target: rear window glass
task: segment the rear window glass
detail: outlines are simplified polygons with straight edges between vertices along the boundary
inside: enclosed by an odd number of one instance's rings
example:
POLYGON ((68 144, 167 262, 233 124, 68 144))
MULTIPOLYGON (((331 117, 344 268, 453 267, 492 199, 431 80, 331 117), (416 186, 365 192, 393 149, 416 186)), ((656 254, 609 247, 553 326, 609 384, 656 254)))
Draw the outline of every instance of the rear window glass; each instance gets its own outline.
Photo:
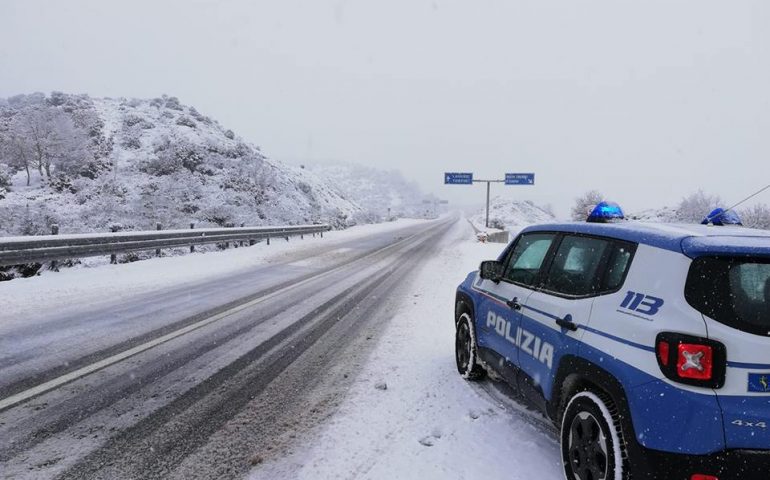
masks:
POLYGON ((564 295, 582 297, 613 292, 620 288, 628 271, 635 248, 633 244, 610 239, 570 235, 566 235, 562 241, 556 253, 544 285, 545 290, 564 295))
POLYGON ((693 261, 688 276, 685 292, 685 296, 689 304, 705 315, 723 324, 754 334, 770 336, 770 259, 754 259, 723 257, 703 257, 693 261))
POLYGON ((601 265, 601 261, 607 249, 611 245, 610 241, 594 238, 571 236, 566 236, 557 250, 553 263, 544 287, 548 290, 568 295, 579 296, 593 294, 598 288, 599 278, 597 274, 601 265))

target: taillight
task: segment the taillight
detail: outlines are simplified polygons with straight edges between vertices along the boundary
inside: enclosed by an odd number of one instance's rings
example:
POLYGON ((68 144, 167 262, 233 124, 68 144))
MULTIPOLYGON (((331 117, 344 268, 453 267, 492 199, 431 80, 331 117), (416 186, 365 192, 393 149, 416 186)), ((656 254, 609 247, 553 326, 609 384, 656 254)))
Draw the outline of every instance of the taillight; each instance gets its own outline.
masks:
POLYGON ((719 388, 724 385, 726 365, 726 350, 723 344, 709 339, 670 332, 659 333, 656 339, 656 356, 660 368, 666 377, 677 382, 690 385, 712 388, 719 388))
POLYGON ((660 363, 665 366, 668 366, 669 362, 669 353, 670 349, 668 343, 664 341, 659 341, 657 344, 657 356, 660 363))
POLYGON ((696 344, 682 343, 678 345, 677 372, 680 377, 697 379, 702 380, 711 380, 713 372, 713 348, 710 346, 696 344))
POLYGON ((693 474, 690 478, 690 480, 719 480, 718 477, 712 475, 700 474, 693 474))

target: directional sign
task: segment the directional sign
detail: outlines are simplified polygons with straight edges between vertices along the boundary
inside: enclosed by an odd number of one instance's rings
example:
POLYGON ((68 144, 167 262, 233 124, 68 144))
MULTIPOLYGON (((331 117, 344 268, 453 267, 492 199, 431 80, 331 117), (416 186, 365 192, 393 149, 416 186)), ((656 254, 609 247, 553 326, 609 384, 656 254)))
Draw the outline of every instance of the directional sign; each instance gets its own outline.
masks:
POLYGON ((447 172, 444 177, 445 179, 445 184, 458 184, 463 185, 467 184, 469 185, 473 183, 473 173, 465 173, 447 172))
POLYGON ((505 173, 505 185, 534 185, 534 181, 535 173, 505 173))

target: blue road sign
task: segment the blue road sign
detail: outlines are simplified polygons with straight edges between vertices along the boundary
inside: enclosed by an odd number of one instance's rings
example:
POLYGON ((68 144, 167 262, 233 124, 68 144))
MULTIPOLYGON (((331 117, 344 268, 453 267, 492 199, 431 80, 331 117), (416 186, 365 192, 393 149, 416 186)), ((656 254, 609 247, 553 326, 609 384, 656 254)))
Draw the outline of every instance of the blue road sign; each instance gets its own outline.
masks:
POLYGON ((460 173, 452 172, 454 173, 447 172, 444 177, 445 179, 445 184, 458 184, 463 185, 467 184, 469 185, 473 183, 473 173, 460 173))
POLYGON ((505 185, 534 185, 535 175, 534 173, 505 173, 505 185))

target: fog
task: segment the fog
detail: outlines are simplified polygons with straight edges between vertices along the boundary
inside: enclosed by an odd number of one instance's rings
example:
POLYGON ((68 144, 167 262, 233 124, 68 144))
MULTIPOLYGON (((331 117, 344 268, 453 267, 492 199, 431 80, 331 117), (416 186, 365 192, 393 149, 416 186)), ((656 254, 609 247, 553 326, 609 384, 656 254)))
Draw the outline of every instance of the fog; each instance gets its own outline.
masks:
MULTIPOLYGON (((427 191, 458 204, 484 200, 484 186, 443 186, 443 171, 468 171, 480 178, 502 178, 505 172, 536 172, 536 187, 493 186, 493 192, 552 205, 563 216, 576 196, 589 189, 598 189, 630 210, 670 205, 699 187, 734 202, 769 183, 770 134, 770 3, 765 1, 651 0, 521 1, 517 0, 259 1, 133 1, 129 2, 4 0, 0 5, 0 96, 52 90, 112 97, 154 97, 164 93, 174 95, 261 146, 268 155, 289 162, 346 161, 401 171, 427 191)), ((770 202, 767 192, 755 201, 770 202)))

